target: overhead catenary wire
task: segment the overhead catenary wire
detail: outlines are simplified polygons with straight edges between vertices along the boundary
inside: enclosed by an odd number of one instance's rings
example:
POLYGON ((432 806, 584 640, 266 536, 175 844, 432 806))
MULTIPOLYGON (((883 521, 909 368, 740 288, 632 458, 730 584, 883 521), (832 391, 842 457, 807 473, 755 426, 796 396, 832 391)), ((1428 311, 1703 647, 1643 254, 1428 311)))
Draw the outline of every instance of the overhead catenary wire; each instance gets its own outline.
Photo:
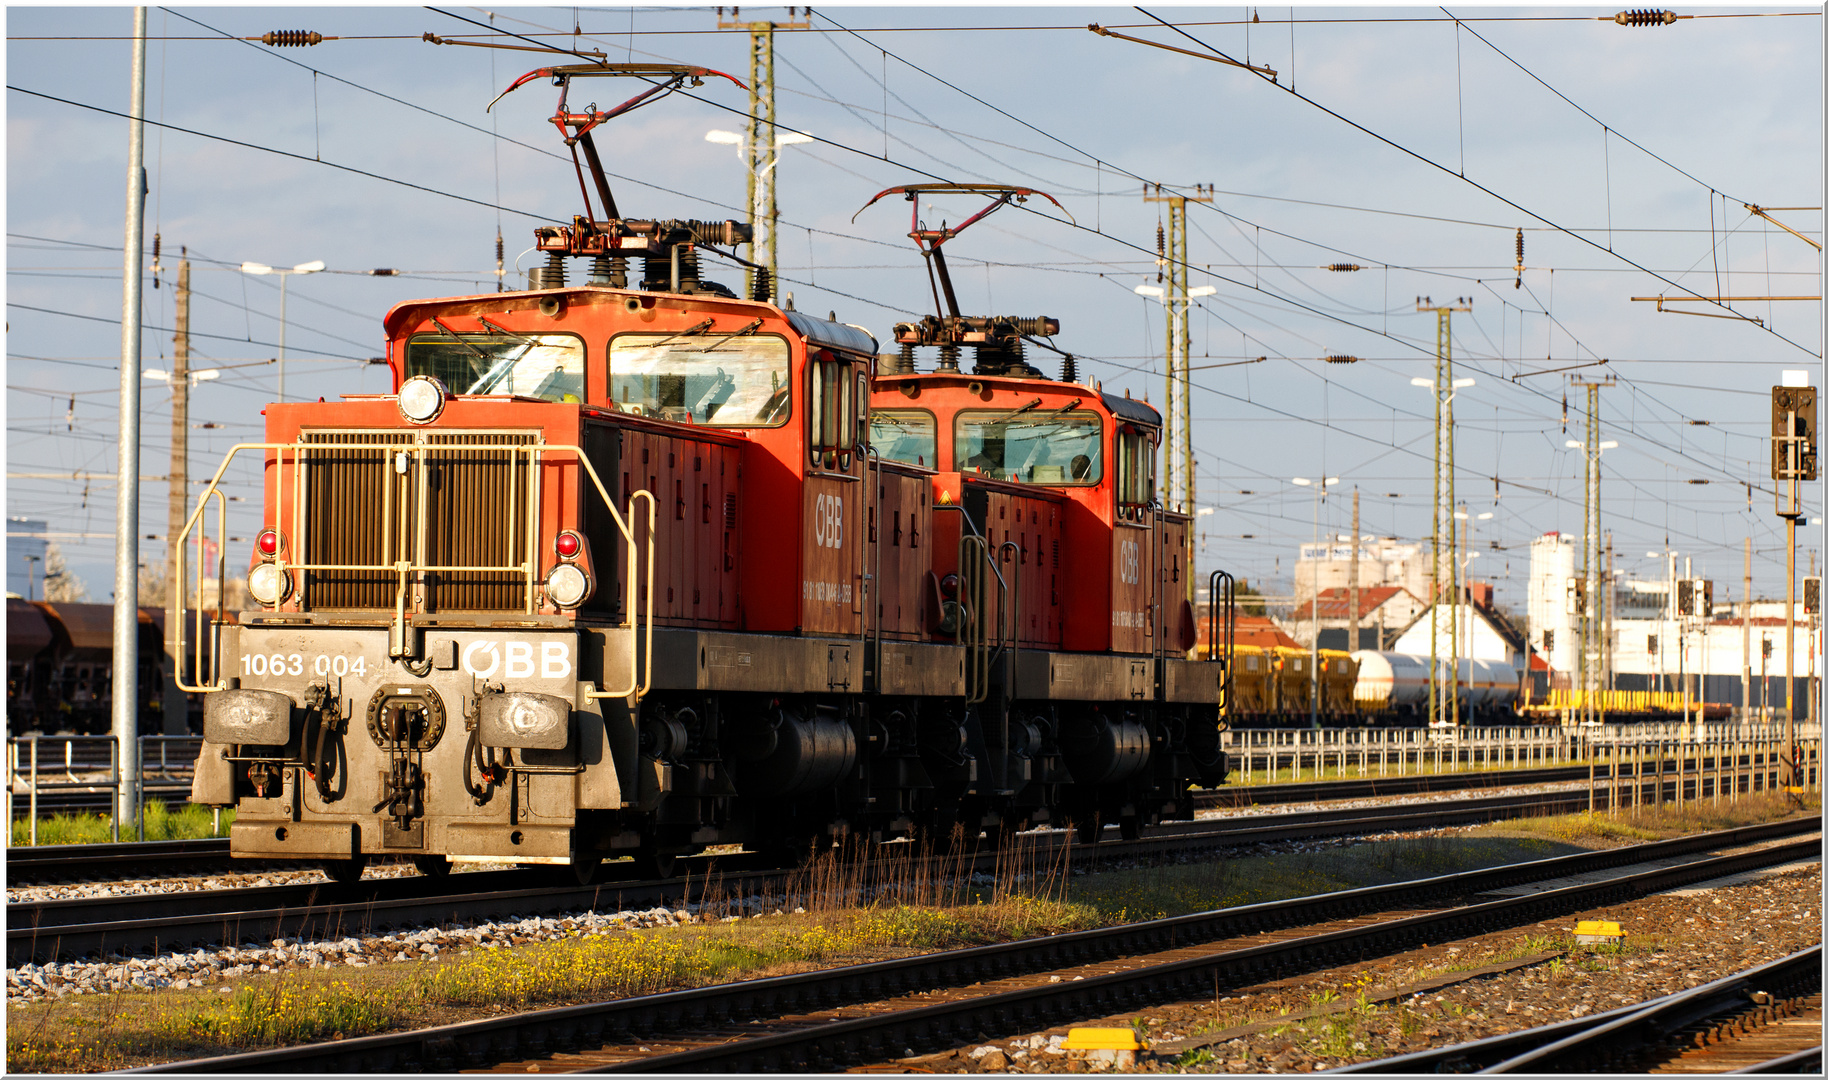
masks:
MULTIPOLYGON (((1349 118, 1316 100, 1300 93, 1291 86, 1285 87, 1258 74, 1258 78, 1400 152, 1449 175, 1456 177, 1480 191, 1578 241, 1604 251, 1637 270, 1702 300, 1698 293, 1643 266, 1634 260, 1567 229, 1541 214, 1468 177, 1461 176, 1449 168, 1420 153, 1349 118)), ((1202 41, 1171 23, 1139 7, 1138 11, 1157 19, 1162 25, 1200 44, 1216 55, 1235 62, 1221 50, 1202 41)), ((1805 345, 1762 325, 1761 329, 1797 349, 1819 359, 1820 355, 1805 345)), ((1746 318, 1735 312, 1733 317, 1746 318)))
MULTIPOLYGON (((852 297, 863 302, 875 304, 877 301, 871 300, 861 297, 852 297)), ((1268 296, 1274 295, 1270 291, 1265 290, 1263 295, 1268 296)), ((999 261, 996 265, 1004 265, 1006 264, 999 261)), ((988 260, 984 260, 985 264, 988 265, 990 261, 988 260)), ((1010 265, 1022 265, 1020 264, 1007 264, 1010 265)))

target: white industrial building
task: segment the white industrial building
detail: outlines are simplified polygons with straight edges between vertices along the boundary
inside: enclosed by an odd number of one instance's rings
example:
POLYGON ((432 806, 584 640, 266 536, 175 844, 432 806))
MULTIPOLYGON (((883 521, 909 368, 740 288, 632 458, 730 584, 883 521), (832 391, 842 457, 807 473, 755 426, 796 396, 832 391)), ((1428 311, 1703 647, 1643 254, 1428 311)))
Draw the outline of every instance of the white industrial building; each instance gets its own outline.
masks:
MULTIPOLYGON (((1422 544, 1399 544, 1394 537, 1378 537, 1368 534, 1359 538, 1359 589, 1390 586, 1404 589, 1415 598, 1427 598, 1430 594, 1430 574, 1429 557, 1422 544)), ((1351 562, 1353 547, 1350 534, 1344 534, 1334 543, 1302 543, 1294 577, 1294 593, 1297 604, 1309 600, 1316 590, 1347 589, 1351 586, 1351 562)))
MULTIPOLYGON (((1668 582, 1625 578, 1603 593, 1611 607, 1605 614, 1605 662, 1601 677, 1602 689, 1679 691, 1686 675, 1691 694, 1704 701, 1741 705, 1784 707, 1784 601, 1761 601, 1729 603, 1727 581, 1715 581, 1713 610, 1703 618, 1677 619, 1668 582), (1764 655, 1765 641, 1771 642, 1769 658, 1764 655)), ((1549 687, 1566 689, 1575 685, 1578 662, 1578 628, 1574 614, 1574 583, 1580 576, 1580 539, 1551 531, 1532 542, 1528 591, 1529 645, 1545 662, 1549 687)), ((1807 678, 1821 673, 1821 636, 1804 613, 1798 595, 1794 665, 1798 697, 1808 701, 1807 678)))

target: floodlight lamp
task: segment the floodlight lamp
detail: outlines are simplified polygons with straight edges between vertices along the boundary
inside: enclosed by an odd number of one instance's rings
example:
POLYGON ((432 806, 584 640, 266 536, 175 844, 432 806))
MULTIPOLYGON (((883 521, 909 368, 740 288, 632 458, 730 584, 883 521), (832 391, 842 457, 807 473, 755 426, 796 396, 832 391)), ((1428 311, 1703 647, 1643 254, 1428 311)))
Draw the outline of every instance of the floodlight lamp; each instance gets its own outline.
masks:
POLYGON ((273 268, 264 264, 249 262, 244 262, 241 266, 241 270, 245 273, 260 275, 266 275, 274 272, 273 268))
POLYGON ((1599 448, 1602 450, 1617 448, 1619 444, 1615 441, 1603 441, 1599 444, 1599 448))
POLYGON ((1202 297, 1215 294, 1217 290, 1211 286, 1200 286, 1189 290, 1188 297, 1202 297))
POLYGON ((1312 480, 1302 477, 1292 478, 1291 482, 1299 486, 1308 486, 1312 484, 1312 480))
POLYGON ((1461 379, 1454 379, 1452 383, 1452 388, 1457 389, 1475 385, 1475 379, 1469 377, 1461 379))
POLYGON ((1434 385, 1434 381, 1426 378, 1416 377, 1410 380, 1410 384, 1414 386, 1424 387, 1428 387, 1432 388, 1434 385))
POLYGON ((705 141, 725 145, 741 145, 745 138, 738 133, 722 130, 713 130, 706 132, 705 141))
POLYGON ((1565 443, 1565 447, 1571 449, 1579 449, 1583 448, 1583 444, 1577 440, 1567 440, 1565 443))
POLYGON ((796 132, 781 132, 776 134, 775 145, 780 146, 807 143, 815 140, 811 134, 796 132))
POLYGON ((1148 297, 1160 298, 1164 295, 1164 291, 1161 287, 1148 285, 1137 285, 1134 290, 1137 294, 1148 297))
POLYGON ((318 259, 313 261, 297 265, 292 268, 292 273, 307 274, 324 271, 326 264, 322 261, 318 259))

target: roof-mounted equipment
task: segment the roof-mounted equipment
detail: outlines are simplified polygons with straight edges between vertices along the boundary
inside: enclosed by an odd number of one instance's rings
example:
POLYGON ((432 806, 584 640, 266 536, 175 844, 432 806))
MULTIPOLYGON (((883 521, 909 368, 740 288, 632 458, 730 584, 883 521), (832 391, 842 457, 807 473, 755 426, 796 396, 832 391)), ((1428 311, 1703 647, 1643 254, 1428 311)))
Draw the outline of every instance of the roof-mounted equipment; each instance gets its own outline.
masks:
MULTIPOLYGON (((725 286, 699 279, 697 247, 730 248, 752 240, 752 225, 735 221, 627 219, 621 216, 591 132, 603 124, 687 86, 700 86, 707 76, 721 77, 746 90, 744 83, 729 75, 706 67, 653 63, 582 63, 540 68, 520 76, 489 105, 537 78, 548 77, 561 89, 557 108, 551 119, 571 153, 585 210, 569 224, 535 228, 536 246, 549 257, 546 267, 533 271, 530 282, 534 288, 561 288, 566 285, 565 258, 592 258, 588 284, 624 288, 628 285, 627 256, 638 255, 645 261, 640 286, 643 290, 734 296, 725 286), (580 112, 571 110, 567 102, 572 79, 595 77, 633 77, 653 85, 616 107, 600 111, 594 102, 580 112), (592 207, 592 187, 598 204, 592 207)), ((771 285, 765 274, 757 274, 754 300, 768 300, 771 285)), ((718 252, 735 262, 754 267, 730 251, 718 252)))
POLYGON ((1046 377, 1024 359, 1024 341, 1058 334, 1061 323, 1052 317, 962 316, 942 249, 944 244, 981 219, 1010 202, 1025 202, 1030 195, 1040 195, 1071 216, 1060 203, 1047 193, 1028 188, 993 184, 928 183, 893 186, 873 196, 857 214, 889 194, 901 193, 912 205, 910 236, 926 259, 936 309, 944 309, 917 322, 894 324, 895 340, 901 344, 899 374, 914 373, 913 350, 915 346, 936 346, 939 350, 938 373, 957 372, 959 346, 970 345, 977 351, 973 374, 1038 378, 1046 377), (919 197, 931 193, 983 194, 992 197, 989 204, 957 226, 924 227, 919 216, 919 197))

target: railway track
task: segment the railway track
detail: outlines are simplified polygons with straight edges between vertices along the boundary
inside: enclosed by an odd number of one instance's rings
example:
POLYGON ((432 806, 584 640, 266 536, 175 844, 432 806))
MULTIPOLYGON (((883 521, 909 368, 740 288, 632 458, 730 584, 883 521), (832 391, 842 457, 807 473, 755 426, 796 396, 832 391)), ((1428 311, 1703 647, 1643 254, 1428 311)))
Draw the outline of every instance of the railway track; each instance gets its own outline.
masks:
MULTIPOLYGON (((73 881, 111 881, 134 877, 181 876, 234 866, 245 872, 253 864, 230 859, 227 839, 170 842, 9 847, 6 851, 7 882, 13 886, 73 881)), ((1241 808, 1358 798, 1384 797, 1587 780, 1588 772, 1584 766, 1480 773, 1448 773, 1196 791, 1193 797, 1198 808, 1241 808)), ((1610 784, 1609 772, 1601 767, 1596 775, 1610 784)), ((1673 790, 1673 779, 1668 779, 1665 790, 1673 790)))
MULTIPOLYGON (((640 907, 697 901, 709 890, 730 893, 779 892, 790 884, 791 873, 760 868, 752 855, 694 859, 686 876, 656 881, 637 879, 631 865, 610 864, 605 873, 629 875, 584 886, 553 882, 554 870, 481 871, 442 881, 421 876, 363 881, 348 886, 327 882, 182 893, 182 912, 173 912, 172 893, 156 893, 8 904, 7 955, 9 965, 70 960, 109 952, 182 949, 280 937, 333 938, 357 932, 476 919, 544 915, 595 907, 602 903, 640 907)), ((1109 839, 1074 858, 1162 858, 1254 844, 1445 827, 1586 808, 1586 791, 1529 793, 1422 807, 1414 805, 1291 813, 1258 818, 1189 822, 1160 827, 1135 840, 1109 839)), ((1044 862, 1070 838, 1063 832, 1038 834, 1036 859, 1044 862)), ((973 870, 996 871, 996 852, 976 855, 973 870)))
POLYGON ((1515 1072, 1533 1073, 1654 1072, 1689 1073, 1819 1071, 1822 1040, 1821 1018, 1822 950, 1819 946, 1689 990, 1598 1014, 1472 1042, 1331 1070, 1344 1073, 1515 1072))
POLYGON ((1202 997, 1218 987, 1248 985, 1319 967, 1538 920, 1595 905, 1819 854, 1820 839, 1787 840, 1804 832, 1819 832, 1820 819, 1802 819, 1677 840, 1189 916, 842 968, 501 1017, 429 1029, 156 1066, 140 1071, 386 1071, 407 1066, 438 1071, 495 1067, 508 1071, 700 1071, 821 1070, 898 1057, 908 1048, 939 1048, 992 1035, 1039 1029, 1064 1018, 1107 1014, 1153 1001, 1202 997), (1480 899, 1493 890, 1700 855, 1705 852, 1777 840, 1772 846, 1494 900, 1480 899))

